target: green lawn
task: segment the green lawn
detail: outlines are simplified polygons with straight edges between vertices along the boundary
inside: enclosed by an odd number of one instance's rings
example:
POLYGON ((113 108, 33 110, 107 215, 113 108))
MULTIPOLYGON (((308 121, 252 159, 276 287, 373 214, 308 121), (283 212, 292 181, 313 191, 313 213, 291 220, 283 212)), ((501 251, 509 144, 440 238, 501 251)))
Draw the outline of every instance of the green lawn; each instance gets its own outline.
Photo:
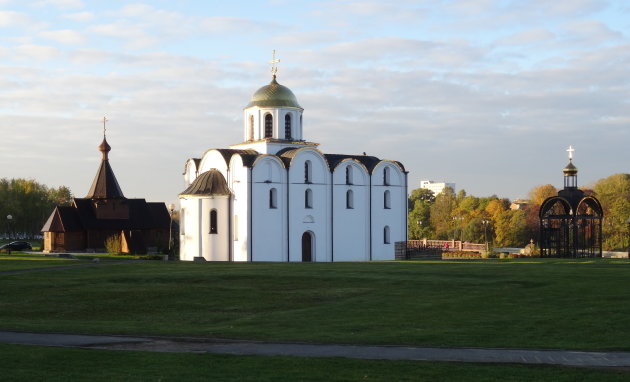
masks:
POLYGON ((0 276, 0 328, 12 330, 57 331, 111 334, 144 334, 217 337, 317 342, 527 348, 604 349, 630 350, 630 295, 627 291, 630 272, 628 260, 516 260, 508 260, 314 264, 260 263, 168 263, 157 261, 0 276))
MULTIPOLYGON (((12 252, 12 254, 0 253, 0 271, 7 271, 25 269, 49 267, 67 265, 78 262, 75 260, 58 258, 54 257, 46 256, 42 254, 30 254, 19 252, 12 252)), ((0 285, 3 283, 0 280, 0 285)))
POLYGON ((2 366, 0 380, 21 381, 57 380, 72 381, 252 381, 260 382, 297 381, 402 381, 546 381, 562 382, 585 381, 603 382, 610 381, 627 381, 629 374, 617 371, 542 366, 486 365, 455 363, 437 363, 409 361, 390 361, 358 360, 338 358, 320 358, 244 356, 137 352, 51 348, 0 344, 0 354, 2 366))

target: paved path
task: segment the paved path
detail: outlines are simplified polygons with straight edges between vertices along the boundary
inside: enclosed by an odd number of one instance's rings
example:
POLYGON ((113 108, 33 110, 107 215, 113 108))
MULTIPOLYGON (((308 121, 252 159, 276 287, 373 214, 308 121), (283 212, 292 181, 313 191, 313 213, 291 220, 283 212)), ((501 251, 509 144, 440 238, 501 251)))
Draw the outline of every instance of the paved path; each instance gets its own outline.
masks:
POLYGON ((188 338, 81 335, 72 334, 33 333, 0 331, 0 343, 87 348, 117 350, 129 350, 163 352, 186 352, 243 355, 270 355, 316 357, 340 357, 362 359, 403 360, 492 363, 545 364, 584 367, 613 367, 630 368, 630 352, 596 352, 552 350, 496 349, 464 348, 439 348, 404 346, 382 346, 294 343, 267 342, 188 338))

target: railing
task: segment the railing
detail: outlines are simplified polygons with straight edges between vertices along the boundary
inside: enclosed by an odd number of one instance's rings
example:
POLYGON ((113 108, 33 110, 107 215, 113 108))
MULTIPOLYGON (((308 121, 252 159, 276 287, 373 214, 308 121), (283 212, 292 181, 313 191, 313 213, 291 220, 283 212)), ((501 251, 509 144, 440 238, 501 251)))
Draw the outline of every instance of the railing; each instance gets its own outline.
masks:
POLYGON ((488 248, 486 244, 471 243, 454 240, 434 240, 425 239, 421 240, 408 240, 406 248, 410 249, 439 248, 445 251, 461 251, 480 252, 487 251, 488 248))

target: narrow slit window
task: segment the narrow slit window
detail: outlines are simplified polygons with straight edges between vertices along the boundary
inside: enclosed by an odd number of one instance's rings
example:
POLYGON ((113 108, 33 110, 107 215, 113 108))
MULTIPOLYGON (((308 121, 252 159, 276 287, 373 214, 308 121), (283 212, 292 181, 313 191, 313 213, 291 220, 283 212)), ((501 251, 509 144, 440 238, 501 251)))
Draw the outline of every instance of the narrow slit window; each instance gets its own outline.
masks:
POLYGON ((308 159, 306 162, 305 160, 304 171, 304 182, 307 183, 311 183, 312 181, 312 168, 311 163, 308 159))
POLYGON ((384 192, 384 209, 391 209, 391 197, 389 189, 384 192))
POLYGON ((248 140, 250 141, 254 140, 254 116, 250 114, 249 121, 248 140))
POLYGON ((353 192, 352 190, 348 190, 346 193, 346 208, 349 209, 353 209, 354 207, 353 192))
POLYGON ((311 189, 307 189, 305 192, 305 208, 309 209, 313 208, 313 194, 311 189))
POLYGON ((217 220, 217 211, 216 209, 212 209, 210 212, 210 228, 209 233, 212 234, 216 234, 218 233, 217 220))
POLYGON ((390 244, 390 228, 389 226, 385 226, 383 230, 383 243, 386 244, 390 244))
POLYGON ((290 114, 286 114, 285 117, 285 139, 287 140, 291 140, 292 138, 292 129, 291 116, 290 114))
POLYGON ((272 188, 269 192, 269 208, 272 209, 276 209, 277 207, 277 190, 276 188, 272 188))
POLYGON ((390 185, 390 171, 389 167, 385 167, 383 171, 383 185, 387 185, 386 186, 390 185))
POLYGON ((347 166, 345 170, 346 170, 345 176, 346 178, 346 184, 348 185, 352 185, 353 183, 353 171, 352 166, 347 166))

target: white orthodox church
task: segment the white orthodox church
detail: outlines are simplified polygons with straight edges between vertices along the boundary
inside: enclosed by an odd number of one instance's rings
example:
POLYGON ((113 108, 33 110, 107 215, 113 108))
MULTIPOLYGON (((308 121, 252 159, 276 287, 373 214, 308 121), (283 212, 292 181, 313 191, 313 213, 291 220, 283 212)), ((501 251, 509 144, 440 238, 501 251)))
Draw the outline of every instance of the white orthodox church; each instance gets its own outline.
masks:
POLYGON ((290 89, 278 83, 274 65, 272 81, 255 92, 244 110, 244 142, 233 145, 228 149, 209 149, 199 158, 188 159, 185 165, 184 176, 186 188, 180 195, 180 260, 306 262, 394 260, 394 242, 406 240, 407 224, 407 173, 401 163, 365 155, 324 154, 316 147, 320 144, 305 140, 303 124, 303 109, 290 89))

